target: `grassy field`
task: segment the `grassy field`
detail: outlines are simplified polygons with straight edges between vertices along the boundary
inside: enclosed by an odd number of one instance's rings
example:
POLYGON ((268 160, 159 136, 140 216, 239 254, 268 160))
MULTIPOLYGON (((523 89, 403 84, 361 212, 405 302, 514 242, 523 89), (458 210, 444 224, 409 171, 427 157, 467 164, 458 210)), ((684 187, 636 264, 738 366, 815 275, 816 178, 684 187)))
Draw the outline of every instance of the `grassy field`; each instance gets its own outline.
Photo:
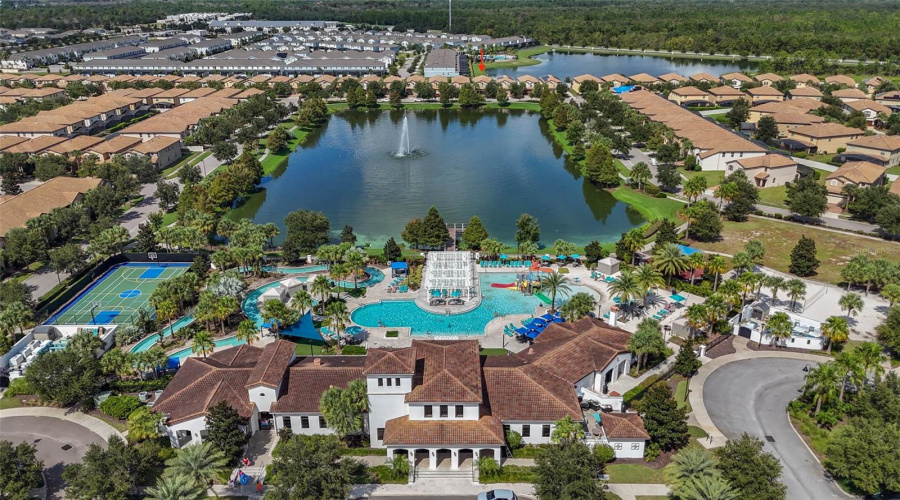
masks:
POLYGON ((714 243, 702 242, 695 242, 693 246, 700 249, 733 254, 743 248, 745 242, 755 238, 765 244, 766 252, 763 265, 784 272, 788 272, 791 251, 802 235, 816 240, 817 256, 821 263, 813 279, 836 284, 841 281, 840 274, 841 267, 856 253, 863 251, 889 258, 897 255, 898 248, 896 243, 862 236, 820 229, 816 227, 785 222, 765 218, 751 217, 748 221, 740 223, 736 222, 725 222, 722 234, 722 240, 714 243))
POLYGON ((657 484, 664 483, 664 473, 662 469, 654 469, 642 465, 630 464, 611 464, 606 466, 606 470, 610 477, 610 483, 634 484, 657 484))
POLYGON ((689 381, 686 379, 682 379, 677 382, 676 390, 674 397, 676 401, 679 408, 687 406, 687 412, 691 412, 691 408, 688 396, 689 381))
POLYGON ((294 138, 288 140, 287 146, 277 153, 270 152, 261 162, 263 169, 264 175, 270 175, 285 163, 293 152, 296 147, 301 143, 309 131, 298 128, 293 131, 294 138))
POLYGON ((683 203, 667 198, 656 198, 645 194, 627 187, 620 187, 612 192, 613 196, 618 200, 628 204, 641 213, 646 219, 650 220, 666 218, 679 222, 678 211, 685 206, 683 203))
MULTIPOLYGON (((547 46, 535 46, 529 47, 516 51, 517 59, 508 61, 486 62, 485 69, 504 68, 512 67, 527 66, 539 64, 540 62, 530 57, 553 50, 547 46)), ((479 68, 479 62, 477 58, 471 59, 472 72, 472 76, 478 76, 484 74, 479 68)))
MULTIPOLYGON (((785 203, 787 193, 786 186, 781 185, 779 186, 773 186, 758 190, 759 196, 759 203, 765 205, 786 209, 790 208, 785 203)), ((819 169, 812 169, 819 173, 819 183, 825 185, 825 178, 831 173, 827 171, 819 169)))
POLYGON ((708 188, 709 187, 718 186, 724 179, 725 175, 725 171, 687 171, 683 169, 679 169, 679 172, 689 179, 696 177, 702 177, 706 178, 708 188))

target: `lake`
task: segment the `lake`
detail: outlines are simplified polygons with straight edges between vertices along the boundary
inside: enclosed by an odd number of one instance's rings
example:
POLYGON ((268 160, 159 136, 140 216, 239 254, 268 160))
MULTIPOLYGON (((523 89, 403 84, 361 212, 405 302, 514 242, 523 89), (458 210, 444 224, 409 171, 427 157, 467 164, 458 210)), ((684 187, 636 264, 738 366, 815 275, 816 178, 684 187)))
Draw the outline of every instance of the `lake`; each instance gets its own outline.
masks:
POLYGON ((562 79, 588 74, 600 77, 615 73, 629 76, 646 72, 654 77, 673 72, 687 77, 700 72, 706 72, 716 75, 737 71, 755 71, 758 66, 756 62, 670 58, 652 56, 554 52, 547 52, 534 57, 540 64, 520 67, 488 69, 484 73, 489 76, 507 75, 514 78, 522 75, 543 76, 550 74, 562 79))
POLYGON ((616 241, 623 232, 646 222, 638 212, 583 179, 576 165, 566 161, 539 114, 521 110, 407 110, 411 148, 425 152, 418 157, 396 158, 404 111, 346 111, 332 115, 326 125, 310 133, 305 142, 289 158, 287 165, 262 181, 263 190, 247 199, 231 216, 251 218, 255 223, 275 222, 282 227, 285 214, 301 208, 324 212, 336 236, 344 225, 352 225, 361 242, 381 243, 393 236, 399 242, 404 225, 413 217, 424 217, 429 207, 435 205, 447 223, 467 222, 472 215, 479 215, 490 235, 510 244, 514 243, 515 220, 526 211, 539 219, 542 243, 550 245, 559 237, 578 244, 616 241))

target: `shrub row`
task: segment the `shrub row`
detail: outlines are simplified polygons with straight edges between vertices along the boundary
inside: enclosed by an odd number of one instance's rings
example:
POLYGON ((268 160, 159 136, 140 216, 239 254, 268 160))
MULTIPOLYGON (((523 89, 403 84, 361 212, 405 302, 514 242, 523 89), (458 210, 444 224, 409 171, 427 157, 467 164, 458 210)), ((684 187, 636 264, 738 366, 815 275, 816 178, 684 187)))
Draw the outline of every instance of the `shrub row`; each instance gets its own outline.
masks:
POLYGON ((115 392, 124 393, 133 393, 145 391, 150 391, 163 390, 172 379, 172 375, 165 375, 156 379, 144 380, 117 380, 110 383, 109 388, 115 392))
POLYGON ((102 402, 99 407, 102 412, 114 418, 121 420, 125 420, 131 413, 142 405, 141 401, 137 397, 128 395, 122 395, 120 396, 111 396, 102 402))

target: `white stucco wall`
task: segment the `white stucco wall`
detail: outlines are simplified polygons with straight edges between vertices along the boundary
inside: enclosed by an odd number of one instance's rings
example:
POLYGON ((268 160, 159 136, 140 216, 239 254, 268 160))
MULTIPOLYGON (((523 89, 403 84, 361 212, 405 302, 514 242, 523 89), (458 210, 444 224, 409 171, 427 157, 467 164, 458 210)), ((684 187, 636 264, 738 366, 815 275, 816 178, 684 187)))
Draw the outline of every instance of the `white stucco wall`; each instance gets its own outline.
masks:
POLYGON ((440 417, 440 409, 441 403, 416 403, 408 405, 409 416, 410 420, 477 420, 479 417, 479 405, 475 404, 443 404, 447 409, 447 417, 440 417), (456 416, 456 406, 463 406, 463 416, 460 418, 456 416), (426 407, 430 407, 432 412, 431 417, 425 417, 426 407))
POLYGON ((527 421, 504 421, 502 425, 508 426, 510 431, 518 432, 522 437, 523 444, 529 444, 533 445, 540 444, 546 444, 550 443, 550 438, 555 427, 554 422, 527 421), (550 431, 546 438, 542 434, 544 425, 549 425, 550 431), (530 426, 530 436, 525 436, 523 427, 530 426))
POLYGON ((278 391, 274 388, 259 385, 248 389, 249 400, 257 405, 258 410, 264 412, 269 412, 272 404, 277 400, 278 391))
POLYGON ((164 426, 164 433, 173 440, 173 447, 175 444, 175 437, 178 431, 186 431, 191 433, 191 439, 190 444, 202 442, 205 435, 206 426, 205 417, 201 417, 178 423, 177 424, 164 426))
POLYGON ((728 168, 726 166, 728 162, 743 158, 752 158, 762 156, 766 153, 763 152, 727 152, 723 153, 718 153, 705 158, 697 158, 703 171, 724 171, 728 168))
POLYGON ((325 427, 320 426, 319 418, 322 413, 294 413, 290 414, 273 414, 275 421, 275 427, 277 432, 286 427, 285 421, 289 419, 291 431, 295 434, 307 435, 328 434, 333 434, 335 431, 327 426, 327 421, 325 427), (302 423, 303 417, 307 417, 309 424, 308 428, 303 428, 302 423))
POLYGON ((615 439, 608 442, 608 443, 614 450, 616 458, 642 458, 644 453, 645 441, 641 440, 635 440, 615 439))
POLYGON ((378 429, 383 429, 387 420, 404 416, 408 414, 408 407, 404 400, 407 393, 412 389, 412 377, 408 375, 397 376, 379 375, 373 375, 366 378, 369 406, 368 423, 371 447, 383 447, 383 442, 378 439, 378 429), (386 386, 386 380, 382 382, 382 386, 378 385, 378 378, 385 379, 389 377, 393 381, 391 386, 386 386), (396 385, 396 378, 400 378, 400 386, 396 385))

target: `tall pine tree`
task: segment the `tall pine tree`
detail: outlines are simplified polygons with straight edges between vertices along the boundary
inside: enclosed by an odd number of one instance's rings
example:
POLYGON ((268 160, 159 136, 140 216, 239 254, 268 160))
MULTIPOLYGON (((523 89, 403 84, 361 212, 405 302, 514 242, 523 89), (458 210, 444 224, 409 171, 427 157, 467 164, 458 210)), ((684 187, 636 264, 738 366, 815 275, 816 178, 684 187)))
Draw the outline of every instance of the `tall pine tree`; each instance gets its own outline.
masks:
POLYGON ((791 253, 791 262, 789 267, 789 271, 797 276, 806 277, 815 274, 820 262, 816 257, 816 247, 815 240, 808 238, 803 235, 791 253))

